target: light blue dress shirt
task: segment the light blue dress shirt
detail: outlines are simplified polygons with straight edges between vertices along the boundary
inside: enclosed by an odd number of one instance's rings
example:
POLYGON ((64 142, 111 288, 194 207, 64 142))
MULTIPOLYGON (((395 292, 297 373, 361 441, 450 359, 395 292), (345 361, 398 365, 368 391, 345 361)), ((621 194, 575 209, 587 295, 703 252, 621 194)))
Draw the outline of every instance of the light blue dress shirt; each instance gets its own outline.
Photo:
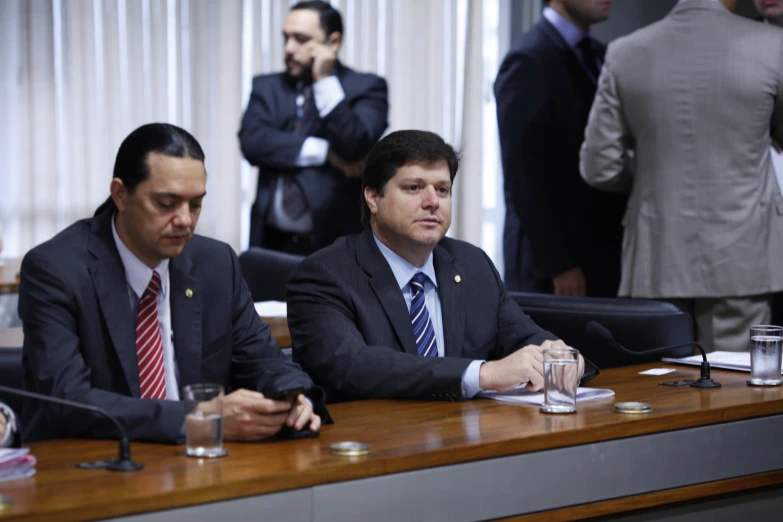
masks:
MULTIPOLYGON (((164 355, 164 370, 166 385, 166 400, 179 400, 177 369, 174 354, 174 347, 169 295, 169 260, 165 258, 154 270, 158 272, 161 279, 161 289, 158 295, 158 311, 164 355)), ((117 233, 113 217, 112 220, 112 233, 125 270, 131 309, 134 319, 137 315, 139 302, 153 275, 153 270, 136 257, 124 244, 117 233)))
MULTIPOLYGON (((592 77, 592 73, 588 69, 585 64, 585 58, 582 54, 580 49, 577 47, 583 38, 590 35, 590 33, 585 34, 571 22, 567 20, 551 7, 546 7, 543 12, 543 16, 551 23, 575 54, 588 75, 592 77)), ((598 57, 595 58, 599 71, 603 63, 598 57)), ((593 82, 598 81, 594 77, 593 82)))
MULTIPOLYGON (((377 236, 373 233, 375 241, 382 254, 388 263, 403 295, 409 311, 411 306, 412 296, 409 282, 417 272, 421 272, 426 276, 424 288, 425 302, 434 328, 438 352, 438 357, 445 357, 445 345, 443 329, 442 313, 432 253, 422 267, 416 267, 394 252, 380 241, 377 236)), ((464 398, 471 398, 481 391, 479 386, 480 368, 484 360, 473 360, 462 376, 462 392, 464 398)))

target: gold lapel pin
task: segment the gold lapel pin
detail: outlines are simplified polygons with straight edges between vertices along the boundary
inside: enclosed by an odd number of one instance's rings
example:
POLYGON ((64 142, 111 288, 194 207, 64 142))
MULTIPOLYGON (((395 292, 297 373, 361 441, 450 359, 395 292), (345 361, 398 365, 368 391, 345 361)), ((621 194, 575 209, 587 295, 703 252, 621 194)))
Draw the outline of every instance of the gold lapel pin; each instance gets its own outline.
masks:
POLYGON ((460 283, 461 281, 461 277, 459 275, 455 275, 454 279, 456 283, 460 283))
POLYGON ((191 298, 193 297, 193 293, 192 289, 188 289, 190 288, 186 289, 185 294, 187 298, 191 298))

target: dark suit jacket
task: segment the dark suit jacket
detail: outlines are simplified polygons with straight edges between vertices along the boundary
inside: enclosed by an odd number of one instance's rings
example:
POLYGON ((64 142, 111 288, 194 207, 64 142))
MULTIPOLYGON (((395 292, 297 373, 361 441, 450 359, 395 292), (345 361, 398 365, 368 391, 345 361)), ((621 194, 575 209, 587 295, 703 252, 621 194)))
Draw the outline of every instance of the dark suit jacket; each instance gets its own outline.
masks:
MULTIPOLYGON (((259 167, 257 198, 251 210, 250 246, 264 246, 263 233, 265 218, 271 206, 278 175, 294 175, 312 211, 316 249, 330 244, 340 235, 356 233, 361 230, 360 213, 361 179, 346 179, 343 173, 327 163, 320 167, 298 168, 294 163, 307 136, 292 132, 296 123, 296 84, 284 73, 255 76, 249 102, 243 118, 239 136, 242 152, 250 164, 259 167)), ((387 126, 388 109, 387 86, 384 79, 372 74, 359 73, 338 63, 336 67, 336 74, 345 93, 345 99, 322 120, 320 126, 310 135, 326 139, 341 158, 352 162, 363 158, 380 138, 387 126)))
MULTIPOLYGON (((552 293, 552 277, 579 266, 585 274, 588 296, 616 296, 619 284, 622 234, 621 221, 627 199, 625 195, 606 193, 590 187, 582 179, 579 172, 579 150, 584 138, 584 131, 596 88, 572 51, 551 23, 543 18, 516 42, 503 61, 496 80, 495 89, 507 211, 504 238, 505 279, 508 290, 552 293)), ((605 47, 596 43, 594 53, 603 59, 605 47)))
MULTIPOLYGON (((135 318, 131 311, 125 274, 111 231, 111 214, 106 212, 94 218, 81 220, 28 253, 22 263, 18 311, 24 327, 23 363, 27 390, 101 407, 118 417, 132 439, 175 443, 181 437, 184 419, 183 401, 141 399, 135 341, 135 318)), ((311 379, 296 365, 285 360, 268 327, 257 316, 234 251, 224 243, 195 235, 180 256, 170 259, 170 309, 179 386, 211 382, 224 385, 227 393, 242 387, 267 394, 276 387, 308 387, 317 412, 327 417, 321 390, 312 387, 311 379), (192 289, 192 298, 186 298, 186 289, 192 289)), ((25 442, 60 437, 118 438, 115 426, 104 419, 84 411, 26 400, 22 411, 25 442)))
POLYGON ((326 391, 329 402, 370 398, 399 398, 433 400, 462 400, 462 375, 473 359, 499 359, 528 344, 537 344, 556 337, 533 323, 507 294, 499 275, 484 251, 465 242, 444 238, 433 252, 442 312, 446 358, 425 358, 418 355, 410 317, 404 298, 390 267, 375 243, 372 232, 368 229, 357 236, 338 239, 333 245, 306 258, 293 272, 288 283, 288 318, 295 358, 326 391))

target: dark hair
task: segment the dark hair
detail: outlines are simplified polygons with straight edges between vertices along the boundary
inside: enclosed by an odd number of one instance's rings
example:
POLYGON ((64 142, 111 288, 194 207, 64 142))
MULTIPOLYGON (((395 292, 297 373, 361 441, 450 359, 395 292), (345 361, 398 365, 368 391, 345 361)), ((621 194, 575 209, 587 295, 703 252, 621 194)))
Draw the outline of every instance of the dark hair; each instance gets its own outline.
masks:
MULTIPOLYGON (((133 193, 138 185, 150 177, 148 155, 153 152, 180 158, 190 158, 203 162, 205 158, 204 152, 196 139, 189 133, 183 129, 167 123, 151 123, 139 127, 126 137, 120 146, 116 156, 113 174, 113 178, 119 178, 129 192, 133 193)), ((96 210, 95 215, 108 211, 116 212, 117 208, 111 196, 96 210)))
POLYGON ((343 25, 342 18, 339 12, 331 6, 329 2, 318 0, 303 0, 291 7, 290 11, 306 9, 315 11, 319 14, 320 26, 324 32, 327 38, 333 33, 338 33, 343 34, 343 25))
POLYGON ((370 220, 370 211, 364 196, 365 187, 375 188, 382 197, 388 181, 395 176, 399 168, 409 163, 430 163, 445 161, 448 165, 451 181, 454 181, 459 165, 459 158, 455 150, 438 135, 432 132, 417 130, 402 130, 391 133, 379 141, 371 150, 366 161, 362 176, 361 202, 362 208, 362 224, 368 227, 370 220))

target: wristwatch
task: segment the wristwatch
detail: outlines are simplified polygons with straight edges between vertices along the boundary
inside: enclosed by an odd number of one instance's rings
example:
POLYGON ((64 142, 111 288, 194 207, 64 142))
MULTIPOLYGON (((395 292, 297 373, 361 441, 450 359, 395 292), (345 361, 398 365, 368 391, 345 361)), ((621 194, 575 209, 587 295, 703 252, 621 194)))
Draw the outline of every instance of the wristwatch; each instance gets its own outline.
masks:
POLYGON ((17 430, 15 414, 11 409, 4 404, 0 402, 0 413, 6 417, 6 433, 0 440, 0 448, 8 446, 11 440, 12 441, 17 430))

